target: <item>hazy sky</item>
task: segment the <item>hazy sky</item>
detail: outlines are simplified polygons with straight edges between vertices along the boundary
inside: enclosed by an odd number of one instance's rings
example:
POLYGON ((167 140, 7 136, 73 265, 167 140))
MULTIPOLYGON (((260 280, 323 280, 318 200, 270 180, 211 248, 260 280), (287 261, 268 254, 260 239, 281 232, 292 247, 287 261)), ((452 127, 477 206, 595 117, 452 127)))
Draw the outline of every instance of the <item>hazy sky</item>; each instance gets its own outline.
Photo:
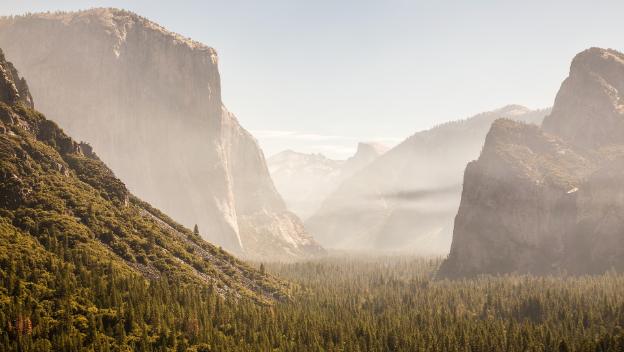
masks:
POLYGON ((529 0, 497 1, 317 0, 209 1, 205 0, 173 1, 138 0, 134 1, 53 1, 1 0, 0 15, 60 9, 68 10, 107 6, 126 8, 157 22, 169 29, 214 47, 219 52, 224 103, 260 141, 268 155, 287 148, 309 152, 322 152, 333 157, 344 157, 350 154, 359 140, 377 140, 392 144, 418 131, 445 121, 461 118, 512 103, 538 108, 550 106, 574 54, 590 46, 600 46, 624 50, 624 1, 529 0))

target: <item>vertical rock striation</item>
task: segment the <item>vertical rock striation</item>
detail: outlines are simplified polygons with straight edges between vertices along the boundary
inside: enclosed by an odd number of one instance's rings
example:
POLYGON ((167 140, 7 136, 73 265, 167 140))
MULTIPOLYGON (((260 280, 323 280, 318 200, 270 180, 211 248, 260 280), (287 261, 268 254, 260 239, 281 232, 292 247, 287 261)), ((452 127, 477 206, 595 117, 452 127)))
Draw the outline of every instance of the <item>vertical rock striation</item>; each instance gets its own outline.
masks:
POLYGON ((212 48, 170 32, 154 23, 127 11, 112 9, 94 9, 72 13, 47 13, 0 19, 0 44, 12 60, 21 67, 41 110, 49 117, 63 125, 70 134, 93 144, 99 155, 129 187, 132 191, 188 226, 197 223, 203 236, 207 239, 239 254, 285 259, 310 255, 322 250, 304 230, 299 219, 288 211, 270 179, 263 155, 254 139, 222 104, 217 54, 212 48))
POLYGON ((469 164, 465 172, 461 204, 455 220, 451 253, 441 267, 440 274, 449 277, 472 276, 485 273, 498 274, 515 272, 540 274, 561 273, 582 274, 603 272, 610 269, 624 270, 624 168, 624 55, 613 50, 592 48, 577 55, 572 62, 569 77, 563 82, 550 115, 545 118, 541 128, 503 120, 496 121, 488 134, 485 145, 479 159, 469 164))

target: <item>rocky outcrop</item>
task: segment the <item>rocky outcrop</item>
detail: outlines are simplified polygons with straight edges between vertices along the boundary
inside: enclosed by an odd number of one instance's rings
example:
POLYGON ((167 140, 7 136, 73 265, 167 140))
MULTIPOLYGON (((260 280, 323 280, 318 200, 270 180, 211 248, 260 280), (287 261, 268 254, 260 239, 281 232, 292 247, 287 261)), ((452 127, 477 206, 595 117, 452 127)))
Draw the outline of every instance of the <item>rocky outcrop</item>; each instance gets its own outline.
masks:
MULTIPOLYGON (((97 275, 100 284, 113 284, 110 280, 111 275, 103 275, 98 267, 107 267, 114 271, 116 279, 126 278, 153 280, 165 277, 177 283, 189 283, 234 299, 247 297, 263 304, 271 304, 277 299, 282 300, 288 297, 289 288, 287 284, 252 268, 194 234, 148 204, 131 195, 125 186, 95 154, 88 144, 76 142, 54 123, 32 108, 32 100, 28 95, 28 87, 12 65, 6 61, 0 49, 0 124, 5 132, 0 135, 0 249, 2 253, 19 252, 33 255, 20 262, 29 262, 29 270, 34 263, 47 263, 35 269, 40 277, 54 277, 56 264, 66 267, 80 266, 83 275, 97 275), (63 246, 63 255, 59 255, 59 243, 63 246)), ((93 281, 84 280, 81 291, 93 289, 93 281)), ((28 285, 42 285, 33 281, 28 285)))
POLYGON ((442 276, 461 277, 481 274, 526 273, 542 274, 563 273, 579 274, 603 272, 611 268, 624 270, 624 188, 624 135, 621 130, 622 118, 619 102, 624 92, 624 61, 621 54, 611 50, 592 48, 577 55, 573 61, 569 76, 562 85, 551 114, 545 118, 542 128, 501 120, 493 124, 480 157, 468 165, 465 172, 461 203, 455 222, 451 252, 439 271, 442 276))
POLYGON ((20 102, 31 108, 34 107, 33 101, 26 82, 24 78, 19 76, 17 71, 11 62, 7 62, 3 52, 0 50, 0 101, 10 105, 20 102))
POLYGON ((460 200, 462 175, 466 164, 478 156, 491 123, 500 116, 528 122, 540 123, 547 110, 533 111, 521 106, 512 105, 497 110, 477 115, 468 119, 448 123, 415 134, 348 178, 325 200, 317 213, 306 221, 306 227, 324 246, 342 249, 366 251, 385 251, 440 255, 447 254, 450 246, 453 220, 460 200))
POLYGON ((256 258, 258 253, 263 253, 262 258, 290 259, 309 255, 308 247, 297 247, 297 241, 288 241, 289 237, 310 241, 315 253, 320 249, 303 231, 290 232, 302 225, 297 217, 289 213, 273 185, 262 153, 253 137, 241 127, 236 119, 222 104, 217 54, 212 48, 170 32, 154 23, 127 11, 112 9, 95 9, 73 13, 47 13, 0 19, 0 45, 6 47, 6 54, 21 67, 42 112, 65 127, 70 134, 92 143, 98 154, 124 181, 132 191, 188 226, 198 223, 201 234, 207 239, 237 253, 256 258), (253 229, 258 218, 285 236, 272 237, 271 242, 252 237, 260 233, 242 233, 241 229, 253 229), (273 246, 275 240, 282 245, 273 246))
POLYGON ((577 55, 572 62, 569 76, 564 80, 555 100, 552 113, 544 120, 543 127, 545 131, 554 134, 579 146, 593 148, 613 144, 624 144, 624 101, 622 97, 624 90, 624 54, 609 49, 591 48, 577 55))
POLYGON ((566 233, 575 225, 578 191, 582 181, 595 167, 591 160, 557 137, 544 133, 539 127, 506 120, 496 120, 488 134, 481 156, 466 167, 460 206, 455 220, 453 240, 449 258, 444 264, 441 273, 451 276, 471 276, 481 273, 499 274, 514 271, 538 273, 546 273, 558 269, 563 259, 566 233))
POLYGON ((284 198, 289 208, 299 216, 304 219, 316 212, 325 198, 339 186, 341 182, 369 164, 385 152, 387 148, 379 143, 360 142, 355 154, 347 160, 331 160, 320 154, 310 154, 300 153, 289 150, 278 153, 268 159, 268 164, 271 175, 279 192, 284 198))

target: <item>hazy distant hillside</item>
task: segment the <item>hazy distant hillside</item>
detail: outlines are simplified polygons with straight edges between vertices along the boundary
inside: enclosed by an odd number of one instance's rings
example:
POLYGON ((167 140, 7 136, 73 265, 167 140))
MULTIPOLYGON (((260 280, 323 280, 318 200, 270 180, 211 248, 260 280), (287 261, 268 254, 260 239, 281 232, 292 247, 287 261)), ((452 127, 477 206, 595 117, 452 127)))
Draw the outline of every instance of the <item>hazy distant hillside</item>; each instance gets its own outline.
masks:
POLYGON ((254 258, 292 259, 315 255, 323 251, 305 231, 300 220, 288 210, 274 187, 266 166, 264 157, 255 140, 222 105, 217 53, 211 48, 170 32, 156 24, 128 11, 112 9, 94 9, 72 13, 45 13, 0 19, 0 45, 30 80, 31 89, 41 110, 51 119, 61 124, 74 137, 91 142, 100 156, 133 191, 187 226, 197 224, 205 238, 230 250, 254 258))
POLYGON ((324 199, 339 186, 341 182, 370 163, 385 152, 388 148, 375 143, 359 143, 356 154, 347 160, 331 160, 320 154, 305 154, 288 150, 274 155, 267 160, 269 170, 278 191, 287 203, 288 208, 304 219, 316 212, 324 199))
POLYGON ((480 114, 465 120, 450 122, 415 134, 343 182, 340 187, 325 200, 317 213, 306 221, 306 227, 323 245, 334 248, 369 251, 401 251, 428 254, 447 254, 450 247, 453 220, 460 201, 462 176, 466 164, 478 156, 491 123, 497 118, 506 117, 532 123, 540 123, 547 110, 532 111, 524 107, 512 105, 493 111, 480 114))
POLYGON ((573 59, 569 74, 558 92, 551 114, 546 117, 541 128, 507 120, 496 121, 488 134, 485 145, 479 159, 469 164, 466 169, 461 204, 456 218, 451 252, 440 273, 447 276, 472 276, 484 273, 498 274, 515 272, 544 274, 563 273, 583 274, 604 272, 613 269, 624 272, 624 126, 624 54, 613 50, 594 48, 582 52, 573 59))

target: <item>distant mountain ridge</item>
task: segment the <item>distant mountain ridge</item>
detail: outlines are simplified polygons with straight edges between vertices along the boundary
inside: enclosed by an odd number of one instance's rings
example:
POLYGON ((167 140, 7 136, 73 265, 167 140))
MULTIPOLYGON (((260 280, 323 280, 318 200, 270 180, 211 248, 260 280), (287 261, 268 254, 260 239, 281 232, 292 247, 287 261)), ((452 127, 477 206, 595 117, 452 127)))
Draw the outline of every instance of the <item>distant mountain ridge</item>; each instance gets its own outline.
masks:
POLYGON ((323 250, 305 230, 301 221, 287 209, 272 183, 263 154, 256 141, 222 104, 217 54, 214 49, 171 32, 144 18, 124 10, 101 8, 77 12, 36 14, 0 18, 0 45, 30 80, 30 87, 42 112, 65 127, 70 134, 93 144, 99 155, 126 183, 131 190, 187 226, 197 224, 206 239, 240 255, 259 260, 272 259, 289 260, 322 254, 323 250))
POLYGON ((329 159, 321 154, 310 154, 300 153, 290 150, 281 152, 267 159, 269 170, 278 191, 285 200, 291 210, 304 219, 316 212, 324 199, 339 186, 342 181, 370 163, 385 152, 387 148, 381 144, 370 142, 360 142, 355 154, 347 160, 335 160, 329 159))
POLYGON ((402 252, 439 255, 448 253, 451 240, 453 219, 460 201, 462 172, 468 162, 478 156, 491 123, 498 118, 505 117, 533 123, 540 123, 548 110, 533 110, 517 105, 511 105, 500 109, 480 114, 470 118, 443 124, 426 131, 416 133, 344 181, 339 188, 324 201, 319 211, 306 221, 306 227, 325 247, 345 250, 402 252))
POLYGON ((545 118, 541 128, 507 120, 496 121, 489 132, 481 156, 466 167, 461 203, 455 222, 451 252, 439 271, 441 276, 462 277, 483 274, 525 273, 544 274, 592 274, 612 269, 624 271, 624 170, 624 55, 612 49, 591 48, 580 53, 573 59, 569 74, 558 93, 551 114, 545 118))

